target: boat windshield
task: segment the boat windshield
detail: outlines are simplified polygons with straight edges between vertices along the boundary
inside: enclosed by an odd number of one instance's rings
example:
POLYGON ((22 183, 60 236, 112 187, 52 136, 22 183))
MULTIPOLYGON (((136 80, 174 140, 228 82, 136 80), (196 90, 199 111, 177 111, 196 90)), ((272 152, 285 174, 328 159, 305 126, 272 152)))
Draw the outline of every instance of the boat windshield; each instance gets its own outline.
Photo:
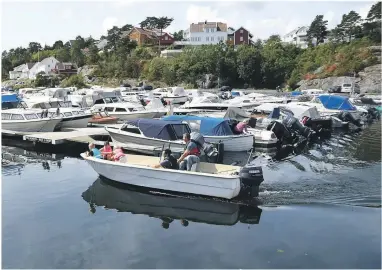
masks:
POLYGON ((175 137, 176 135, 176 140, 180 140, 183 139, 183 134, 187 133, 191 133, 191 131, 187 124, 173 124, 172 127, 174 131, 175 137))

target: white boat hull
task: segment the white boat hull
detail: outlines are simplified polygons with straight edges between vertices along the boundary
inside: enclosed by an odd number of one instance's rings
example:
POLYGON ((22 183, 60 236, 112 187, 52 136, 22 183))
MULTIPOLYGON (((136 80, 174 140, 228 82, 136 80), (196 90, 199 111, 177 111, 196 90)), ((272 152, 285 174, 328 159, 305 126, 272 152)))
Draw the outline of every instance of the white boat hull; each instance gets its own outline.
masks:
POLYGON ((254 128, 248 128, 248 132, 252 134, 254 136, 255 140, 255 146, 261 147, 264 148, 268 148, 275 147, 278 141, 277 137, 276 137, 272 131, 256 129, 254 128))
POLYGON ((6 130, 22 132, 53 132, 56 126, 56 125, 60 123, 62 119, 60 118, 44 118, 46 119, 28 120, 22 120, 18 121, 8 120, 2 120, 2 129, 6 130))
POLYGON ((73 117, 66 119, 64 118, 62 122, 60 124, 61 128, 83 128, 87 127, 88 123, 90 120, 92 116, 93 115, 89 115, 85 117, 84 116, 80 117, 73 117))
POLYGON ((127 155, 127 163, 114 162, 88 157, 83 153, 81 155, 99 175, 118 182, 147 188, 201 195, 229 199, 236 197, 240 191, 240 180, 239 176, 226 175, 208 174, 204 173, 156 168, 149 167, 145 164, 159 163, 159 157, 141 157, 141 165, 133 164, 129 164, 129 159, 133 155, 127 155))
POLYGON ((246 151, 250 150, 253 146, 254 142, 254 139, 252 134, 247 134, 249 135, 243 135, 221 136, 203 136, 206 142, 213 143, 217 143, 222 142, 224 145, 224 150, 226 151, 230 151, 237 152, 246 151))

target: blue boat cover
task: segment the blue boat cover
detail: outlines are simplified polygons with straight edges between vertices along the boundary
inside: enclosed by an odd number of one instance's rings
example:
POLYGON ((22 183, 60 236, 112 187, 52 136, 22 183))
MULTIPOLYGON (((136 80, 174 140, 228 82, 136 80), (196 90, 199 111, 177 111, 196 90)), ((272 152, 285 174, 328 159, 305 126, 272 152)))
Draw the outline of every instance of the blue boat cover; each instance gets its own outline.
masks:
POLYGON ((349 110, 353 111, 356 110, 356 107, 351 104, 348 97, 335 95, 320 95, 318 97, 323 105, 326 109, 340 110, 344 110, 348 111, 349 110))
POLYGON ((166 121, 200 121, 200 128, 199 132, 203 135, 208 136, 226 136, 233 135, 233 133, 230 127, 229 123, 229 119, 220 118, 204 117, 188 115, 170 115, 172 116, 167 116, 163 118, 162 119, 166 121))
POLYGON ((278 119, 280 116, 280 109, 279 107, 275 107, 269 115, 268 118, 274 119, 278 119))
POLYGON ((142 131, 145 136, 151 138, 155 138, 165 140, 173 140, 182 139, 184 133, 189 133, 190 131, 189 127, 180 121, 167 121, 152 119, 142 119, 138 118, 140 119, 130 120, 125 123, 138 127, 142 131))
POLYGON ((292 91, 291 94, 291 96, 297 96, 302 94, 302 92, 298 91, 292 91))
POLYGON ((20 101, 17 95, 18 94, 3 94, 5 95, 1 95, 1 101, 2 103, 7 102, 18 102, 20 101))

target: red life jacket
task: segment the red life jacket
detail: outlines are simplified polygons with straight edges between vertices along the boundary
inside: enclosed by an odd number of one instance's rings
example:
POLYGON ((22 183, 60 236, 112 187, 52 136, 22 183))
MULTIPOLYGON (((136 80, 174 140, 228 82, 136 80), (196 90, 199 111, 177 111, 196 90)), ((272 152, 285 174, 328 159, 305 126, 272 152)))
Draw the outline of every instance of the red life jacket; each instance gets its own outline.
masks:
POLYGON ((195 143, 197 147, 193 148, 189 153, 189 155, 193 155, 200 156, 201 153, 199 149, 198 144, 191 140, 189 143, 193 142, 195 143))

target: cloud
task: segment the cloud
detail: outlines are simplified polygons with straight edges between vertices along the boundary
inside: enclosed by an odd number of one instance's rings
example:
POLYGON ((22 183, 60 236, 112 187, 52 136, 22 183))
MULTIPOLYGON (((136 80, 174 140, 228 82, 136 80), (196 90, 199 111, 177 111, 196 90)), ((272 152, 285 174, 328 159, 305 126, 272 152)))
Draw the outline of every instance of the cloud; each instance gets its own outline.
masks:
POLYGON ((359 15, 363 18, 361 19, 365 19, 367 17, 368 13, 369 12, 371 8, 374 3, 369 3, 367 4, 361 8, 360 7, 358 14, 359 12, 359 15))
POLYGON ((194 23, 201 22, 206 20, 215 22, 218 21, 222 22, 226 22, 226 19, 223 18, 218 16, 218 10, 216 9, 212 9, 211 7, 207 6, 199 6, 192 4, 187 8, 186 17, 188 24, 194 23))
POLYGON ((102 29, 104 33, 107 33, 107 30, 111 29, 114 25, 115 27, 118 20, 116 17, 106 17, 103 21, 102 25, 102 29))
POLYGON ((74 18, 73 17, 73 10, 68 8, 65 8, 61 13, 61 18, 66 20, 74 18))

